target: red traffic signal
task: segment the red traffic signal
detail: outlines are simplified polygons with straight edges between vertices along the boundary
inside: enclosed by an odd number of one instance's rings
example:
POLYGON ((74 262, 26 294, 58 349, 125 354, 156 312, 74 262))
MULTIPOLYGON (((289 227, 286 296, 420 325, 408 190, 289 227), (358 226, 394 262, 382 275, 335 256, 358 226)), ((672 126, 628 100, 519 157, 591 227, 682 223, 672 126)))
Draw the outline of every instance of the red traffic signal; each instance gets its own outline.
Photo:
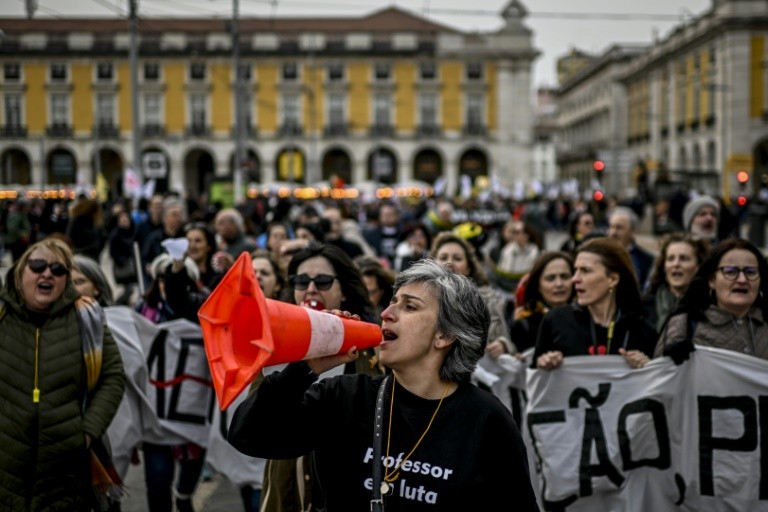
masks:
POLYGON ((599 190, 595 190, 593 194, 593 199, 598 202, 603 201, 604 197, 604 195, 603 191, 599 190))
POLYGON ((600 172, 604 171, 605 167, 605 165, 604 161, 600 160, 595 160, 593 163, 593 167, 595 171, 600 172))
POLYGON ((743 195, 739 195, 737 199, 737 204, 741 207, 742 207, 746 206, 748 201, 746 196, 742 194, 743 195))
POLYGON ((749 173, 746 171, 741 170, 743 171, 739 171, 736 175, 737 180, 740 184, 744 184, 748 182, 749 178, 749 173))

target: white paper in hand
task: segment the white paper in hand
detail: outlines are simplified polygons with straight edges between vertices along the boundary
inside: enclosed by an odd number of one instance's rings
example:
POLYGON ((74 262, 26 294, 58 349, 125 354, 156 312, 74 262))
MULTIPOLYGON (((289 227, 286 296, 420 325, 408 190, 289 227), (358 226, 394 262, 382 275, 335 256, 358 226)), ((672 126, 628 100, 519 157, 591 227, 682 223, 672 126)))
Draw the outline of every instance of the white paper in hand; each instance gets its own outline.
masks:
POLYGON ((185 238, 174 238, 170 239, 162 240, 161 244, 166 250, 173 260, 179 261, 183 260, 186 252, 189 246, 189 241, 185 238))

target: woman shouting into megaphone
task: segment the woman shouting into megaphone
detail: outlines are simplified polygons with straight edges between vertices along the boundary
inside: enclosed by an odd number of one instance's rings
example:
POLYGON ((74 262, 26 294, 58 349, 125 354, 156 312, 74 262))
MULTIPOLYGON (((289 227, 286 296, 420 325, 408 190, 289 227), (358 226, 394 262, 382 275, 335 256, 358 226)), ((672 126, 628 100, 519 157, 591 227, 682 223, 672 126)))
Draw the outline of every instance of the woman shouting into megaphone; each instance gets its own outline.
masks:
POLYGON ((313 487, 313 509, 321 503, 328 512, 347 510, 448 511, 485 510, 530 511, 538 510, 528 471, 526 449, 510 412, 497 398, 471 384, 470 377, 485 348, 489 323, 488 309, 476 286, 468 279, 425 258, 397 276, 392 301, 382 313, 381 362, 392 372, 387 375, 346 374, 318 381, 321 374, 337 366, 355 361, 359 354, 354 348, 343 354, 290 363, 283 371, 267 376, 255 392, 237 409, 229 431, 229 443, 245 454, 266 458, 293 458, 314 451, 317 484, 313 487))

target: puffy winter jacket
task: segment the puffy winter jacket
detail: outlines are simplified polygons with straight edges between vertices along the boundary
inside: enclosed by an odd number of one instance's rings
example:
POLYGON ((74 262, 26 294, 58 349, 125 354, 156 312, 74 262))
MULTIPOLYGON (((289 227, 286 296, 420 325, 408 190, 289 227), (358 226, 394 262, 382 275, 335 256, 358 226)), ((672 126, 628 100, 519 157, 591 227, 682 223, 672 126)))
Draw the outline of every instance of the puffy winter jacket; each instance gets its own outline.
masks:
POLYGON ((47 317, 36 325, 9 282, 0 293, 0 298, 4 303, 4 313, 0 321, 0 511, 60 511, 87 510, 86 499, 90 490, 90 466, 84 436, 99 437, 105 432, 119 405, 125 386, 124 369, 118 349, 105 324, 102 364, 99 381, 89 398, 87 409, 82 412, 87 385, 82 343, 75 302, 79 295, 71 283, 52 307, 47 317), (33 395, 36 379, 40 401, 35 402, 33 395))

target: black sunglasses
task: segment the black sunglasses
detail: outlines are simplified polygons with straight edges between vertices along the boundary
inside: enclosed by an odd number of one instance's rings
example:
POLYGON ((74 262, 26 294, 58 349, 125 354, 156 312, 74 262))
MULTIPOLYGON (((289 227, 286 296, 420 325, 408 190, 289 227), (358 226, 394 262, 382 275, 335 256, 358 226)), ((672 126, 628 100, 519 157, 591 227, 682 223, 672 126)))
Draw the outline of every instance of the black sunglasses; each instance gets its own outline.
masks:
POLYGON ((60 277, 70 273, 66 266, 58 262, 54 262, 50 263, 43 259, 31 259, 27 261, 28 268, 34 273, 39 274, 43 273, 48 268, 50 268, 51 272, 54 276, 60 277))
POLYGON ((306 290, 311 282, 313 282, 319 291, 326 291, 330 289, 334 281, 338 277, 325 274, 319 274, 315 277, 311 277, 306 274, 300 274, 298 275, 294 275, 290 277, 290 283, 293 288, 300 291, 306 290))

